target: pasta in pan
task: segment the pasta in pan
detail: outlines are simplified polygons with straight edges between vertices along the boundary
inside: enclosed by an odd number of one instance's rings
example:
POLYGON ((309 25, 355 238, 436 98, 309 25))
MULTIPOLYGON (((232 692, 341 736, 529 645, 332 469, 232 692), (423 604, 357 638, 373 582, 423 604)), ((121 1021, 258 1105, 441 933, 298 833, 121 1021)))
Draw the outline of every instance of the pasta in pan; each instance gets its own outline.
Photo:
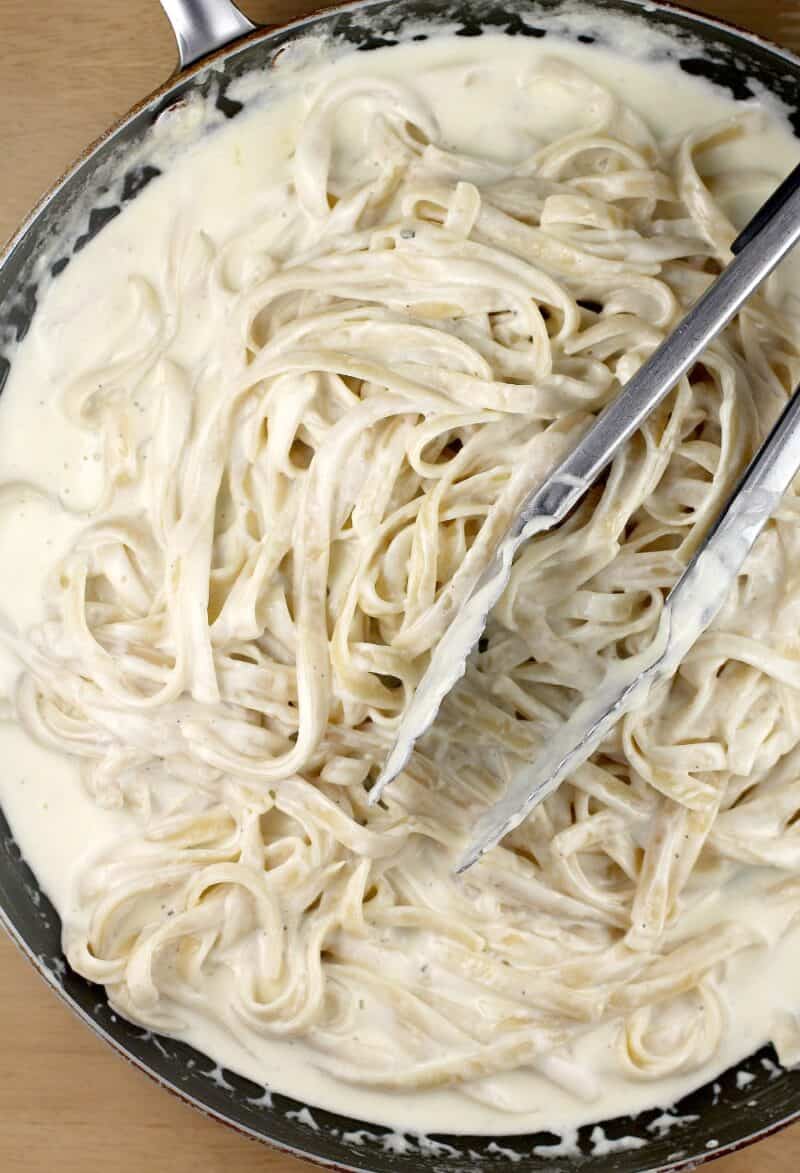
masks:
POLYGON ((400 1090, 453 1086, 500 1109, 511 1104, 497 1078, 525 1067, 572 1088, 571 1046, 600 1023, 616 1023, 618 1068, 643 1081, 697 1069, 715 1053, 726 1027, 719 968, 760 941, 757 929, 730 918, 700 919, 706 897, 748 866, 774 868, 767 898, 791 920, 799 906, 800 668, 796 653, 798 499, 790 493, 759 542, 722 613, 669 683, 623 721, 595 756, 462 880, 451 872, 471 825, 516 769, 615 664, 648 646, 666 595, 800 375, 799 329, 769 288, 752 299, 564 525, 524 547, 467 674, 400 778, 375 808, 366 801, 399 719, 457 602, 484 566, 519 502, 671 329, 729 258, 735 230, 722 209, 728 196, 764 176, 703 168, 720 143, 758 131, 749 112, 671 142, 658 141, 635 112, 570 64, 552 57, 531 72, 530 86, 560 86, 585 106, 585 125, 544 144, 514 166, 449 148, 429 107, 412 88, 384 77, 343 78, 316 96, 297 142, 292 182, 265 192, 259 215, 222 240, 176 225, 160 277, 130 276, 127 317, 104 362, 69 379, 62 405, 69 419, 103 438, 104 492, 49 582, 47 622, 5 639, 25 666, 12 699, 17 718, 38 741, 82 759, 85 784, 95 803, 135 811, 137 832, 95 856, 79 882, 86 923, 64 927, 69 963, 106 989, 122 1014, 157 1031, 180 1033, 183 1014, 199 1007, 219 1015, 226 1031, 305 1040, 320 1066, 346 1082, 400 1090), (337 145, 341 124, 356 107, 368 123, 372 178, 354 185, 337 145), (201 319, 205 342, 201 361, 185 362, 186 337, 201 319))

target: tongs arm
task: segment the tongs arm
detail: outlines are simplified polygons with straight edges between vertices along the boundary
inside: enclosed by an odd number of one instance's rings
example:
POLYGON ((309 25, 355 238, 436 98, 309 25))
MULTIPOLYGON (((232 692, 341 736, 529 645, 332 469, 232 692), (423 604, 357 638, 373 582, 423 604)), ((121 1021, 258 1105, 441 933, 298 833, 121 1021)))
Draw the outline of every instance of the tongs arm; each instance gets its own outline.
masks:
POLYGON ((800 168, 799 164, 756 214, 732 246, 734 258, 670 334, 598 416, 569 454, 556 466, 524 502, 489 565, 460 606, 438 644, 397 729, 396 739, 369 796, 372 804, 407 763, 416 740, 432 725, 443 699, 465 672, 466 661, 481 635, 489 613, 506 587, 516 549, 529 537, 552 528, 568 515, 619 451, 694 364, 709 345, 800 238, 800 168))
POLYGON ((623 714, 643 705, 655 683, 671 677, 698 638, 715 619, 750 550, 800 469, 800 387, 788 402, 774 428, 757 453, 711 529, 665 601, 655 639, 644 652, 613 667, 597 694, 585 700, 555 733, 532 764, 521 769, 502 798, 485 812, 476 828, 474 840, 456 867, 462 873, 516 826, 594 752, 623 714))

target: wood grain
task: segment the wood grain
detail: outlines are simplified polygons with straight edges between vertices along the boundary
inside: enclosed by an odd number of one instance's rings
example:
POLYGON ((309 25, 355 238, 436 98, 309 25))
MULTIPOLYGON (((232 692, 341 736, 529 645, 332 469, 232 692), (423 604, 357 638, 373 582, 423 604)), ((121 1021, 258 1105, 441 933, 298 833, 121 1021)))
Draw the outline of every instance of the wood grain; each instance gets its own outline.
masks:
MULTIPOLYGON (((55 998, 6 939, 0 936, 0 1049, 4 1061, 0 1089, 0 1169, 35 1173, 83 1173, 86 1168, 108 1168, 113 1173, 138 1173, 147 1168, 185 1173, 301 1173, 308 1165, 246 1140, 190 1110, 128 1066, 99 1041, 55 998)), ((0 0, 0 147, 3 153, 0 187, 0 240, 8 236, 38 197, 91 139, 169 75, 176 58, 168 27, 156 0, 0 0)), ((726 18, 800 50, 800 8, 796 0, 697 0, 694 8, 726 18)), ((793 1173, 800 1169, 800 1125, 714 1165, 715 1173, 793 1173)), ((255 21, 276 22, 320 6, 312 0, 243 4, 255 21)))

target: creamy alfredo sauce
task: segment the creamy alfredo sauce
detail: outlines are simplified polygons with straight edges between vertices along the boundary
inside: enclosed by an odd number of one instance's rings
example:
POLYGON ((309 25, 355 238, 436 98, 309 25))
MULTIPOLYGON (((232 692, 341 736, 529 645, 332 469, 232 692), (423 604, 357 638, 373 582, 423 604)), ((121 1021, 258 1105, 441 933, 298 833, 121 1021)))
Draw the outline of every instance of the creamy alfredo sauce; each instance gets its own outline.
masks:
MULTIPOLYGON (((313 65, 298 73, 281 100, 245 113, 187 150, 75 259, 50 289, 18 354, 0 404, 0 478, 7 483, 0 513, 0 610, 23 633, 46 619, 44 599, 50 576, 67 573, 59 562, 96 517, 69 511, 90 508, 100 491, 110 443, 119 442, 115 468, 150 433, 153 396, 177 377, 166 363, 129 398, 128 433, 105 437, 64 417, 64 394, 80 397, 98 369, 122 383, 149 335, 147 292, 125 277, 144 278, 162 290, 166 259, 175 254, 171 280, 184 292, 167 312, 181 316, 168 357, 197 377, 211 319, 202 282, 193 278, 226 242, 230 284, 244 289, 275 274, 248 234, 261 223, 265 253, 280 234, 284 205, 269 192, 292 179, 299 130, 312 103, 338 80, 372 78, 398 82, 438 119, 438 147, 485 161, 452 175, 479 184, 497 172, 584 126, 597 98, 570 74, 572 67, 605 86, 640 115, 659 139, 677 141, 695 129, 741 113, 724 95, 668 66, 639 63, 578 45, 484 36, 478 42, 450 37, 313 65), (540 68, 557 81, 529 83, 540 68), (208 256, 195 237, 200 229, 210 242, 208 256), (237 252, 237 233, 249 243, 237 252)), ((647 1074, 618 1063, 620 1017, 580 1031, 538 1054, 459 1087, 450 1079, 389 1087, 369 1075, 360 1087, 298 1028, 291 1037, 273 1037, 239 1021, 235 1034, 219 1016, 230 997, 230 979, 217 974, 202 982, 202 997, 183 1001, 173 1022, 117 984, 111 995, 125 1014, 175 1033, 233 1070, 313 1104, 410 1130, 499 1133, 561 1128, 671 1102, 772 1038, 783 1041, 787 1060, 798 1058, 793 1029, 800 964, 800 931, 790 928, 797 899, 763 895, 791 872, 770 871, 757 856, 750 866, 727 863, 699 899, 687 900, 675 939, 699 937, 730 918, 748 938, 748 947, 729 951, 713 968, 713 1017, 721 1019, 716 1046, 690 1045, 694 1058, 659 1076, 655 1054, 687 1046, 679 997, 662 1005, 647 1074)), ((68 942, 85 941, 98 898, 78 880, 120 839, 129 844, 141 837, 141 795, 114 792, 103 805, 87 794, 77 758, 36 743, 19 721, 0 724, 0 799, 22 851, 63 918, 68 942)), ((768 111, 757 133, 759 176, 752 182, 720 184, 719 204, 739 224, 800 156, 800 149, 778 117, 768 111)), ((321 117, 307 150, 308 178, 331 143, 337 172, 354 187, 380 170, 380 161, 364 146, 369 114, 355 102, 345 118, 321 117)), ((391 1035, 405 1029, 368 988, 349 1033, 384 1065, 391 1062, 391 1035)), ((431 965, 443 996, 464 999, 464 978, 428 952, 424 937, 408 936, 395 944, 415 979, 431 965)), ((706 173, 753 168, 753 140, 742 135, 704 152, 706 173)), ((120 977, 111 958, 123 948, 115 929, 102 970, 75 946, 80 968, 113 986, 120 977)), ((443 1016, 427 1024, 439 1053, 456 1039, 456 1080, 463 1022, 443 1016)), ((137 613, 135 563, 122 560, 104 572, 137 613)), ((121 473, 107 523, 131 507, 131 488, 121 473)), ((454 233, 468 216, 472 193, 466 185, 449 213, 454 233)), ((11 697, 20 668, 17 657, 3 650, 2 682, 11 697)), ((420 316, 432 321, 447 315, 444 293, 420 316)), ((587 204, 583 223, 589 233, 606 228, 587 204)), ((131 768, 137 769, 137 731, 130 726, 131 768)), ((420 851, 418 881, 424 884, 430 860, 420 851)), ((168 723, 182 720, 173 708, 158 735, 169 739, 168 723)), ((699 1037, 709 1028, 701 1014, 692 1028, 699 1037)), ((353 442, 355 466, 370 454, 353 442)), ((154 896, 149 918, 166 918, 154 896)), ((646 1037, 651 1025, 636 1022, 630 1029, 646 1037)), ((437 200, 434 183, 417 201, 437 200)), ((231 919, 252 914, 231 904, 231 919)), ((141 770, 158 769, 143 753, 141 770)), ((388 659, 380 671, 401 675, 388 659)), ((390 744, 390 727, 375 755, 390 744)), ((227 882, 221 870, 209 884, 227 882)), ((510 932, 526 930, 518 918, 510 932)))

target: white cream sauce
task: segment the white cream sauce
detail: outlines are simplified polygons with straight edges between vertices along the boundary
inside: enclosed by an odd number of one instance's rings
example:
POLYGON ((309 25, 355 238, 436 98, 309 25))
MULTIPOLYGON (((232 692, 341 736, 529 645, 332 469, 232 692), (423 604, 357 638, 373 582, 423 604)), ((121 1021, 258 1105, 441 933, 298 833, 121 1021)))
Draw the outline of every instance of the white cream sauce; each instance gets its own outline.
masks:
MULTIPOLYGON (((261 191, 287 175, 301 111, 325 64, 298 72, 283 100, 244 113, 185 152, 84 250, 50 289, 18 354, 0 404, 0 480, 30 480, 69 505, 90 502, 96 489, 96 455, 91 438, 65 422, 58 401, 63 371, 86 367, 101 338, 118 335, 125 308, 109 295, 108 272, 156 270, 175 222, 201 227, 215 240, 228 235, 233 221, 257 216, 261 191)), ((455 1091, 386 1094, 367 1088, 352 1089, 317 1070, 303 1044, 236 1040, 202 1014, 194 1014, 182 1037, 224 1066, 299 1099, 368 1120, 416 1132, 514 1133, 540 1128, 557 1130, 671 1102, 760 1046, 772 1035, 776 1014, 796 1015, 799 1009, 800 928, 780 936, 779 912, 765 922, 759 893, 773 878, 757 872, 711 899, 701 913, 714 920, 723 901, 764 937, 764 947, 745 951, 728 965, 723 986, 730 1020, 721 1051, 702 1070, 654 1083, 622 1079, 611 1060, 614 1031, 607 1025, 584 1036, 562 1074, 578 1096, 529 1071, 509 1077, 514 1098, 528 1107, 514 1115, 471 1101, 455 1091)), ((727 116, 733 106, 726 95, 670 65, 637 62, 581 45, 486 36, 478 40, 449 38, 341 58, 332 67, 337 76, 365 71, 410 82, 434 106, 447 144, 501 160, 521 158, 538 142, 569 131, 581 118, 581 110, 547 100, 546 88, 534 109, 501 81, 555 51, 607 85, 640 112, 657 133, 671 137, 727 116)), ((73 879, 88 857, 132 824, 127 812, 102 810, 84 794, 75 762, 35 745, 19 727, 0 724, 0 800, 25 857, 66 923, 82 915, 73 895, 73 879)), ((39 498, 28 498, 0 510, 0 608, 23 630, 42 618, 41 586, 56 557, 83 524, 39 498)), ((770 118, 759 139, 759 167, 779 178, 800 158, 800 146, 777 118, 770 118)), ((17 665, 3 652, 2 683, 7 686, 17 673, 17 665)), ((746 165, 746 144, 733 143, 723 149, 746 165)), ((753 209, 752 204, 727 209, 741 223, 753 209)), ((358 141, 339 145, 355 166, 358 141)), ((546 1074, 558 1080, 555 1063, 546 1074)))

